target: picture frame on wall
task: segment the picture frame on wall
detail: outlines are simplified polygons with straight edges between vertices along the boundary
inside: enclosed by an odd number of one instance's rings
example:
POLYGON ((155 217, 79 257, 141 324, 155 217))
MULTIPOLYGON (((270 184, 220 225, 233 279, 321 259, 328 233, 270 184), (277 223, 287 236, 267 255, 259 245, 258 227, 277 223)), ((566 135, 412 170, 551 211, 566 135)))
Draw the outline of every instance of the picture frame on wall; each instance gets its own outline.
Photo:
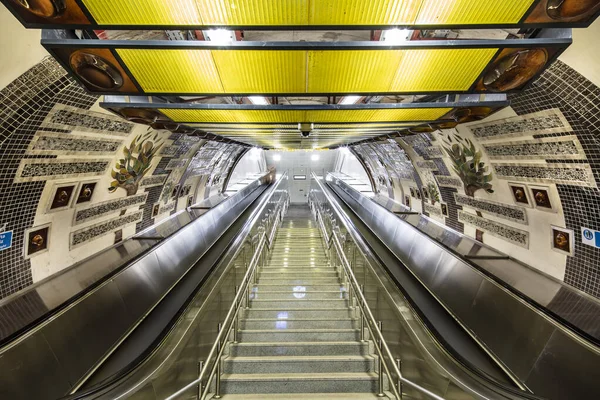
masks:
POLYGON ((536 209, 551 212, 557 212, 554 206, 555 202, 551 192, 550 187, 546 186, 531 185, 529 186, 531 197, 532 203, 536 209))
POLYGON ((411 197, 414 197, 412 198, 416 197, 415 191, 413 187, 411 187, 409 188, 411 197))
POLYGON ((98 181, 90 181, 88 182, 82 182, 78 190, 76 199, 75 204, 82 204, 91 202, 94 195, 96 187, 97 187, 98 181))
POLYGON ((448 207, 446 203, 440 203, 442 214, 447 217, 449 216, 448 211, 448 207))
POLYGON ((29 259, 34 256, 47 252, 49 249, 50 223, 38 226, 30 228, 25 230, 24 247, 24 258, 29 259))
POLYGON ((517 205, 528 207, 534 207, 530 201, 530 197, 528 193, 528 189, 526 185, 518 183, 509 182, 508 185, 512 195, 514 203, 517 205))
POLYGON ((188 196, 187 201, 187 207, 191 207, 193 204, 193 196, 188 196))
POLYGON ((552 250, 565 255, 572 256, 574 247, 574 235, 573 230, 568 229, 561 227, 551 225, 551 246, 552 250))
POLYGON ((420 200, 422 199, 422 195, 420 190, 417 188, 415 189, 416 197, 419 201, 420 200))
POLYGON ((156 217, 159 213, 160 207, 160 203, 156 203, 153 205, 152 212, 152 218, 156 217))
POLYGON ((74 182, 68 183, 57 183, 53 186, 51 195, 47 209, 47 213, 62 211, 70 208, 73 199, 77 190, 78 183, 74 182))
POLYGON ((409 195, 405 195, 404 198, 404 204, 408 207, 410 208, 411 206, 410 201, 411 197, 409 195))

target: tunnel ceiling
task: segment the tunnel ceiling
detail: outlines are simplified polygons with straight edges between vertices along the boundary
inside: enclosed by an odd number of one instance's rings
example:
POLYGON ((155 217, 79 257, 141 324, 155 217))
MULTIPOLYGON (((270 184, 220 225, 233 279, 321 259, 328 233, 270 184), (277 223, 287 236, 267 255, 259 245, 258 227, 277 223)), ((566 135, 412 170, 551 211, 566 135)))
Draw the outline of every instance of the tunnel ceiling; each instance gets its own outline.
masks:
POLYGON ((128 0, 38 0, 34 2, 2 1, 27 28, 44 28, 42 44, 88 92, 107 95, 103 107, 131 121, 194 135, 224 137, 251 145, 272 148, 330 148, 380 136, 425 132, 483 118, 507 105, 505 93, 522 90, 540 75, 571 43, 570 27, 588 26, 600 13, 600 2, 575 0, 500 0, 492 3, 482 0, 318 0, 168 0, 140 1, 128 0))

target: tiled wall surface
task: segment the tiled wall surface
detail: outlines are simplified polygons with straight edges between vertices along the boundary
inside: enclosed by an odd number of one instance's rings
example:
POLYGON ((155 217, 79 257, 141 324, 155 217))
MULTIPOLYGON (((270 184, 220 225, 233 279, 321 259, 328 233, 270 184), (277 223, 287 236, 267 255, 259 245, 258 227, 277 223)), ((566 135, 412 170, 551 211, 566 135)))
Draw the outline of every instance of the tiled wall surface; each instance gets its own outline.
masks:
POLYGON ((69 78, 53 59, 45 59, 0 91, 0 232, 13 231, 12 247, 0 251, 0 299, 10 295, 113 244, 116 238, 125 238, 150 226, 173 213, 222 189, 225 179, 243 149, 238 145, 211 142, 165 131, 154 131, 144 126, 133 124, 109 114, 92 111, 98 98, 88 94, 69 78), (121 158, 126 158, 124 147, 132 148, 135 137, 147 137, 156 146, 163 144, 152 159, 142 180, 130 190, 125 187, 111 187, 117 184, 115 166, 121 158), (42 250, 28 255, 26 249, 32 238, 31 232, 45 234, 42 250), (69 194, 65 204, 55 204, 62 189, 69 194), (78 198, 86 187, 90 189, 90 199, 78 198), (204 190, 207 182, 211 190, 204 190))
MULTIPOLYGON (((536 134, 534 138, 576 137, 584 151, 587 159, 585 163, 591 168, 591 174, 596 182, 600 182, 600 89, 584 77, 564 63, 557 61, 527 90, 522 93, 510 95, 512 108, 520 115, 556 108, 560 110, 573 131, 567 133, 562 129, 536 134)), ((574 255, 567 258, 564 281, 595 296, 600 297, 600 249, 583 244, 581 236, 581 226, 600 231, 600 192, 596 187, 588 185, 572 184, 563 181, 557 185, 565 220, 566 227, 574 231, 574 255)), ((574 166, 580 166, 582 161, 573 160, 574 166)), ((566 162, 561 160, 561 164, 566 162)))

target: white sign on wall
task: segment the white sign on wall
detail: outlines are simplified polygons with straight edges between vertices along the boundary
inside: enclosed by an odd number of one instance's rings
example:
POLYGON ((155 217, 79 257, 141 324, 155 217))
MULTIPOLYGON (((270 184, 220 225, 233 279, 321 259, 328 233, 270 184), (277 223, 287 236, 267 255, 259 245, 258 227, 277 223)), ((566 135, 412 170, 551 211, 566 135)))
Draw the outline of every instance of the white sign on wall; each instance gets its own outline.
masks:
POLYGON ((600 231, 593 230, 585 227, 581 227, 582 239, 582 243, 591 246, 598 248, 600 248, 600 231))

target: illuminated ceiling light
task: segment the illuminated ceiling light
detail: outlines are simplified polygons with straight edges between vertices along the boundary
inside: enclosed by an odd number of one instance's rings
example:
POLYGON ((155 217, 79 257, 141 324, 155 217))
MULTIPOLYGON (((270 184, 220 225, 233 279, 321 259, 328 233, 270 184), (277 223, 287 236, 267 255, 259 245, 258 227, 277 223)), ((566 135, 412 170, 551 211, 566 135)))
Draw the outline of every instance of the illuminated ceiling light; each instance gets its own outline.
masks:
POLYGON ((311 160, 314 161, 318 161, 320 158, 321 157, 317 154, 313 154, 312 156, 311 154, 311 160))
POLYGON ((393 44, 400 43, 408 41, 412 33, 412 30, 394 28, 396 29, 387 30, 383 31, 382 38, 383 41, 393 44))
POLYGON ((249 101, 255 105, 266 105, 270 104, 266 97, 260 96, 248 96, 249 101))
POLYGON ((358 103, 357 102, 362 96, 353 95, 349 95, 342 98, 338 104, 347 105, 354 104, 358 103))
POLYGON ((204 31, 205 37, 210 41, 219 44, 227 44, 235 41, 234 32, 223 29, 212 29, 210 30, 204 31))
MULTIPOLYGON (((273 160, 276 161, 280 161, 281 159, 281 155, 279 154, 274 154, 273 156, 273 160)), ((276 146, 281 146, 278 144, 276 144, 276 146)))

